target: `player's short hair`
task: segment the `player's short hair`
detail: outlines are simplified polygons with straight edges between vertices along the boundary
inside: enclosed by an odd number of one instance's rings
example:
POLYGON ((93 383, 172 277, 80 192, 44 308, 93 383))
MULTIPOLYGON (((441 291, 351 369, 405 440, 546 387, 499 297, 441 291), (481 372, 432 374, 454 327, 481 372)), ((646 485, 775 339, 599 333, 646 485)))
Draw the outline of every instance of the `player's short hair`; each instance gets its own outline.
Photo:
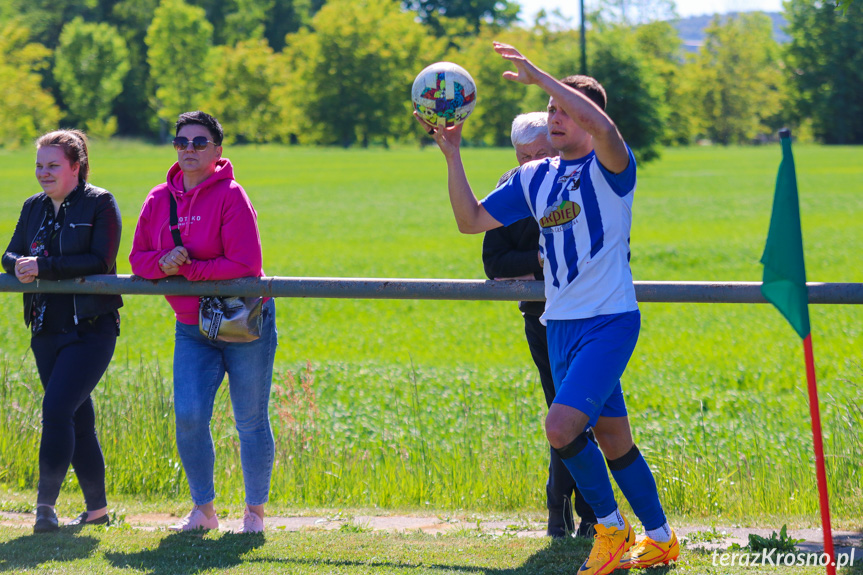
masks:
POLYGON ((603 110, 606 110, 607 100, 606 91, 598 81, 592 77, 583 75, 571 75, 560 80, 560 82, 579 91, 587 97, 603 110))
POLYGON ((532 143, 541 137, 548 138, 547 122, 548 114, 545 112, 533 112, 521 114, 516 116, 512 123, 511 138, 513 146, 527 145, 532 143))

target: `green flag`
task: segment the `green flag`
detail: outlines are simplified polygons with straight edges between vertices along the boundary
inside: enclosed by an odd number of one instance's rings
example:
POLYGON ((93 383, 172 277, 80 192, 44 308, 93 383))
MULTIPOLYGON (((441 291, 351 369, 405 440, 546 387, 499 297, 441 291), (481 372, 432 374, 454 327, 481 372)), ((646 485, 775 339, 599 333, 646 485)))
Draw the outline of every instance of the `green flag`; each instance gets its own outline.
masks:
POLYGON ((810 333, 807 290, 796 178, 789 130, 785 129, 780 132, 783 158, 779 168, 769 230, 765 248, 761 261, 764 266, 763 282, 761 291, 765 298, 781 312, 801 337, 805 339, 810 333))

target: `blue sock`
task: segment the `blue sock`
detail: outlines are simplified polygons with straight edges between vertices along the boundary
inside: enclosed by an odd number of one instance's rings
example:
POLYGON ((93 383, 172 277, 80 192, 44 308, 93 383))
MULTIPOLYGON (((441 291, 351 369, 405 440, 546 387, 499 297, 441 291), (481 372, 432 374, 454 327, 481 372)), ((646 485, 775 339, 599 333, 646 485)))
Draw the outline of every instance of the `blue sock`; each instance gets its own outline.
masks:
POLYGON ((646 530, 656 529, 666 524, 666 518, 661 504, 659 500, 656 484, 651 471, 644 458, 635 445, 627 454, 617 459, 608 461, 608 466, 618 486, 646 530))
POLYGON ((607 516, 615 512, 617 506, 608 474, 605 468, 605 463, 603 455, 597 445, 591 441, 586 441, 586 445, 575 455, 562 461, 575 480, 578 488, 587 502, 593 510, 597 517, 607 516))

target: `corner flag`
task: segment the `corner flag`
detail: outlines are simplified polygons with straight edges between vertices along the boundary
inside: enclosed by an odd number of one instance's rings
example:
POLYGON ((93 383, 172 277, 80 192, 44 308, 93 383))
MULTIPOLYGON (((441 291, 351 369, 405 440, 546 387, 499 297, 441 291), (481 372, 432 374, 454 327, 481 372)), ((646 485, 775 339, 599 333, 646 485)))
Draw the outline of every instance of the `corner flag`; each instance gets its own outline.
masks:
POLYGON ((808 309, 808 299, 795 168, 791 148, 791 135, 789 129, 783 129, 779 132, 783 156, 777 179, 771 218, 764 254, 761 259, 764 269, 761 291, 765 298, 779 310, 803 340, 815 456, 816 470, 824 543, 824 553, 830 557, 826 569, 828 575, 835 575, 836 569, 829 510, 829 504, 817 388, 808 309))
POLYGON ((769 231, 763 256, 760 261, 764 266, 763 281, 761 291, 765 298, 783 314, 801 338, 806 338, 810 331, 808 300, 796 177, 789 130, 783 129, 780 134, 783 157, 778 173, 769 231))

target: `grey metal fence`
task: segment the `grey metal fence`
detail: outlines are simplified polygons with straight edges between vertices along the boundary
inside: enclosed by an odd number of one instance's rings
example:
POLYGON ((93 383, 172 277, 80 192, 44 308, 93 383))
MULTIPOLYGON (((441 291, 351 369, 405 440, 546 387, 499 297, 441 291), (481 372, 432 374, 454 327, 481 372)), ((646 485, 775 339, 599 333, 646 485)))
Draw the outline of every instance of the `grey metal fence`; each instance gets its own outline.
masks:
MULTIPOLYGON (((526 301, 544 301, 543 283, 539 281, 494 281, 438 279, 338 278, 285 277, 246 278, 233 280, 191 282, 179 277, 151 280, 129 275, 96 275, 71 280, 53 281, 41 280, 24 285, 10 274, 0 274, 0 292, 88 293, 166 295, 224 295, 309 298, 396 299, 526 301)), ((644 302, 695 303, 767 303, 760 292, 761 282, 658 282, 636 281, 635 286, 638 301, 644 302)), ((809 282, 808 287, 810 304, 863 304, 863 283, 825 283, 809 282)))

